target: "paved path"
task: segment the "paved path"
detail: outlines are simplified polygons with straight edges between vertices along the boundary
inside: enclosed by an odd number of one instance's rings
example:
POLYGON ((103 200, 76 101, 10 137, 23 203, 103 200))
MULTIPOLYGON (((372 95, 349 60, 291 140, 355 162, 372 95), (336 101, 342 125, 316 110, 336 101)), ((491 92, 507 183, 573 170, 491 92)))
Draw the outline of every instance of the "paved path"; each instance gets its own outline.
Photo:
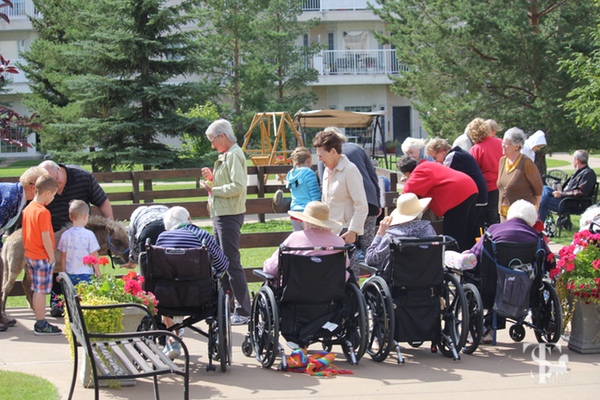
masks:
MULTIPOLYGON (((192 363, 190 399, 372 399, 397 399, 401 398, 422 399, 498 400, 530 398, 559 399, 596 399, 600 390, 598 375, 600 354, 581 355, 568 350, 564 341, 559 342, 562 347, 546 354, 546 365, 556 365, 562 354, 567 356, 568 373, 564 375, 548 374, 548 369, 540 366, 538 350, 532 357, 532 350, 537 348, 533 334, 529 329, 523 342, 516 343, 509 339, 505 330, 499 332, 498 346, 484 345, 472 355, 463 355, 461 360, 456 362, 437 354, 430 353, 427 344, 420 348, 404 349, 406 364, 398 366, 393 358, 381 363, 374 362, 366 355, 357 366, 351 366, 344 361, 334 362, 339 368, 352 370, 354 374, 327 378, 263 369, 255 359, 243 356, 239 347, 247 328, 233 326, 233 364, 226 373, 205 371, 207 352, 205 339, 192 332, 186 332, 185 341, 190 350, 192 363)), ((47 378, 57 387, 63 399, 68 395, 72 369, 68 344, 64 336, 40 337, 33 335, 33 312, 25 309, 11 309, 8 313, 19 321, 16 326, 0 334, 0 369, 28 373, 47 378)), ((151 380, 138 380, 136 387, 101 390, 101 399, 153 399, 151 380)), ((163 399, 181 399, 181 379, 173 377, 161 377, 158 382, 163 399)), ((80 400, 93 399, 93 390, 83 388, 78 382, 74 398, 80 400)), ((62 320, 55 321, 62 327, 62 320)), ((334 352, 341 352, 337 346, 334 352)))

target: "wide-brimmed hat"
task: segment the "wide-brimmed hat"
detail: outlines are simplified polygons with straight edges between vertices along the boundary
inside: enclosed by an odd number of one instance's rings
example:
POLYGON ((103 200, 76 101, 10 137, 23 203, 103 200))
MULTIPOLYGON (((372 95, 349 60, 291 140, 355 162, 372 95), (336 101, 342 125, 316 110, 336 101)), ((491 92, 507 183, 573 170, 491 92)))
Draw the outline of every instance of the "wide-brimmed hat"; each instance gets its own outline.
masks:
POLYGON ((310 201, 302 212, 294 211, 288 211, 289 215, 300 220, 305 221, 314 225, 334 230, 339 230, 342 224, 336 221, 329 219, 329 209, 327 205, 318 201, 310 201))
POLYGON ((392 220, 390 225, 396 225, 411 221, 415 219, 421 213, 427 208, 432 198, 426 198, 418 199, 414 193, 406 193, 397 198, 396 205, 396 209, 391 214, 392 220))

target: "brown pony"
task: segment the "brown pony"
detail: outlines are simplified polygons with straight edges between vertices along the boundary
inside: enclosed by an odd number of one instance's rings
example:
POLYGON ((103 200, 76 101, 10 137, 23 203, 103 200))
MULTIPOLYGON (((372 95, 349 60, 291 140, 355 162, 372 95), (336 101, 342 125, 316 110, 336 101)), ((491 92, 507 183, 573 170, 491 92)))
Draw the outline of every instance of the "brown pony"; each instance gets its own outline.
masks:
MULTIPOLYGON (((2 251, 2 258, 4 266, 4 284, 1 290, 0 313, 0 318, 5 317, 5 308, 8 295, 12 289, 16 280, 23 269, 25 272, 22 282, 23 290, 30 305, 32 299, 31 284, 31 280, 27 270, 22 239, 22 231, 19 229, 8 237, 2 251)), ((127 252, 128 254, 129 244, 127 229, 124 223, 120 221, 113 221, 102 216, 95 215, 91 215, 86 228, 94 232, 100 246, 99 253, 103 255, 109 254, 120 257, 124 261, 128 261, 127 252)), ((55 233, 55 240, 58 245, 62 232, 69 228, 68 226, 55 233)), ((56 260, 59 262, 60 258, 57 250, 56 260)))

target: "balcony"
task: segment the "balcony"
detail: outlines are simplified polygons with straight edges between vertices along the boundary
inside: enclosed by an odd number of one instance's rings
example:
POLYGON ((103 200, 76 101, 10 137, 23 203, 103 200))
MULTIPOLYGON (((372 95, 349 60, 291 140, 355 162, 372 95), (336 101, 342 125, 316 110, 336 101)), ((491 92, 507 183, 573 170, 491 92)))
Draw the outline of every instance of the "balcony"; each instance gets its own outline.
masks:
POLYGON ((42 15, 38 11, 31 0, 13 0, 13 8, 7 7, 2 8, 2 12, 8 16, 11 21, 21 19, 25 19, 29 16, 34 16, 38 17, 42 15))
POLYGON ((374 0, 303 0, 302 11, 344 11, 365 10, 369 8, 368 4, 372 4, 375 8, 379 8, 382 6, 374 0))
POLYGON ((402 64, 397 60, 395 50, 391 49, 381 49, 377 50, 326 50, 314 55, 308 67, 316 69, 320 75, 397 75, 402 71, 408 71, 408 67, 402 64))

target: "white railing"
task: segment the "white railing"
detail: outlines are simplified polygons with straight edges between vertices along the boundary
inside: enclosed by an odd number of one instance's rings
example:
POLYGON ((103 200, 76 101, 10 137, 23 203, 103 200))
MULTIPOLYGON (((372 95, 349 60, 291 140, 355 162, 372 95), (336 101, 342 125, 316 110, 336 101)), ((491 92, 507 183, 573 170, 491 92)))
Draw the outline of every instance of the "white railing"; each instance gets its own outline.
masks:
POLYGON ((12 0, 13 8, 7 7, 0 9, 0 12, 4 13, 8 16, 10 20, 27 18, 27 16, 39 16, 40 14, 35 7, 31 0, 12 0))
POLYGON ((22 70, 20 70, 16 64, 19 63, 23 64, 26 61, 23 59, 15 59, 13 60, 9 60, 11 61, 9 65, 17 67, 17 68, 19 72, 16 74, 10 73, 6 73, 6 72, 1 74, 7 82, 15 84, 20 83, 25 83, 28 81, 24 74, 22 70))
POLYGON ((313 56, 311 62, 308 66, 317 70, 320 75, 346 75, 369 74, 398 74, 402 71, 408 71, 408 67, 402 64, 397 60, 395 50, 391 49, 380 49, 378 50, 325 50, 313 56))
POLYGON ((340 10, 338 11, 353 10, 365 10, 369 8, 368 5, 371 4, 376 8, 380 8, 382 6, 374 0, 304 0, 302 7, 303 11, 333 11, 340 10))

